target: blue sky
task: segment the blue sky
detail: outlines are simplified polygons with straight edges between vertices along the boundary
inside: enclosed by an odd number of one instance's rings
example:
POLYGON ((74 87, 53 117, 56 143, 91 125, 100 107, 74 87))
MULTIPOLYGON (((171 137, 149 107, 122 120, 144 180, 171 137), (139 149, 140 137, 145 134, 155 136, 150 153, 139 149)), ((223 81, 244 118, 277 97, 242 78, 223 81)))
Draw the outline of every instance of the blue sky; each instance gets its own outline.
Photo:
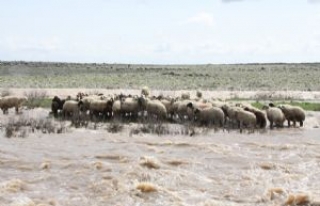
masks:
POLYGON ((75 62, 170 64, 242 63, 263 62, 320 62, 320 0, 93 0, 89 1, 79 0, 0 0, 0 60, 52 61, 75 62))

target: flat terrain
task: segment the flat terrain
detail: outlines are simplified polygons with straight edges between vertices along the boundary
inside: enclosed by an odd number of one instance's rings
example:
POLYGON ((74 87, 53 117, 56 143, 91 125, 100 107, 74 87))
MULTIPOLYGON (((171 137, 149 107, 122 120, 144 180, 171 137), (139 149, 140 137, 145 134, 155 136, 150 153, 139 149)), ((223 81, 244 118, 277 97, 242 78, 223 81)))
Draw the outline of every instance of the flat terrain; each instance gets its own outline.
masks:
MULTIPOLYGON (((320 205, 319 140, 320 113, 316 107, 307 111, 304 128, 261 129, 252 133, 246 130, 242 133, 237 130, 218 130, 199 127, 192 128, 188 125, 165 123, 160 127, 166 132, 159 134, 153 131, 146 132, 146 125, 135 123, 90 122, 86 127, 76 128, 68 121, 53 119, 49 116, 49 109, 43 108, 27 109, 23 107, 21 114, 15 114, 14 109, 10 109, 8 115, 0 114, 0 206, 49 206, 162 205, 237 206, 298 205, 320 205), (109 129, 118 124, 122 126, 119 130, 113 131, 109 129), (8 126, 18 123, 23 125, 13 129, 8 126)), ((281 100, 307 102, 320 102, 320 64, 262 64, 240 65, 138 65, 112 64, 78 64, 23 62, 0 62, 0 86, 2 95, 7 92, 16 95, 23 95, 37 92, 48 100, 56 95, 61 97, 74 96, 79 92, 113 94, 140 94, 141 86, 149 86, 153 95, 161 94, 177 96, 188 90, 194 98, 197 89, 201 89, 205 98, 261 101, 281 100)))
POLYGON ((139 89, 143 86, 148 85, 151 89, 164 90, 194 90, 198 89, 207 90, 232 91, 285 91, 289 90, 302 91, 320 91, 320 64, 316 63, 312 64, 259 64, 227 65, 215 65, 211 64, 201 65, 149 65, 115 64, 87 64, 65 63, 16 62, 0 62, 0 88, 86 88, 117 89, 139 89))

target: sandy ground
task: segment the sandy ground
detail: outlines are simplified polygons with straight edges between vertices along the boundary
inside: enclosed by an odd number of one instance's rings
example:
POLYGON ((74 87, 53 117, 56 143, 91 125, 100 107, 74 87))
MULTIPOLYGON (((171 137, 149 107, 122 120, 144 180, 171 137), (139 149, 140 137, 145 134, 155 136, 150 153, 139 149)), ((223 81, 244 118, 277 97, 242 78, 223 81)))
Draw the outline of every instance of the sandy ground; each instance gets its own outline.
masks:
MULTIPOLYGON (((66 131, 61 134, 45 134, 37 130, 33 132, 29 129, 26 138, 4 138, 4 127, 0 132, 0 206, 56 206, 151 205, 244 206, 258 206, 283 205, 287 202, 292 204, 308 202, 312 205, 318 205, 320 177, 319 168, 320 153, 319 149, 320 143, 319 134, 320 112, 308 112, 304 128, 265 129, 251 133, 245 132, 241 134, 237 131, 218 131, 196 128, 196 135, 191 137, 180 132, 184 126, 171 124, 167 125, 172 133, 160 136, 154 134, 132 133, 133 129, 139 127, 136 123, 125 124, 123 130, 117 133, 109 133, 106 129, 110 123, 101 123, 96 130, 90 125, 88 129, 68 127, 69 123, 65 121, 66 131)), ((49 111, 41 108, 33 110, 24 110, 23 114, 15 115, 13 109, 8 116, 0 115, 0 122, 4 125, 13 118, 32 118, 38 121, 47 117, 49 111)), ((57 120, 56 125, 62 124, 57 120)))
MULTIPOLYGON (((311 92, 305 91, 202 91, 204 97, 209 98, 221 99, 222 100, 233 98, 256 99, 289 99, 309 101, 320 101, 320 92, 318 91, 311 92)), ((60 97, 75 96, 80 92, 91 94, 97 93, 110 94, 121 94, 119 93, 136 95, 140 94, 140 90, 122 89, 117 89, 113 90, 107 89, 83 89, 85 88, 73 89, 64 88, 58 89, 16 89, 12 88, 8 90, 15 95, 23 95, 32 91, 45 92, 49 97, 58 96, 60 97)), ((163 91, 155 90, 150 94, 155 95, 159 95, 159 94, 175 96, 180 96, 184 92, 190 92, 191 96, 196 96, 196 90, 192 91, 181 90, 177 91, 163 91)))

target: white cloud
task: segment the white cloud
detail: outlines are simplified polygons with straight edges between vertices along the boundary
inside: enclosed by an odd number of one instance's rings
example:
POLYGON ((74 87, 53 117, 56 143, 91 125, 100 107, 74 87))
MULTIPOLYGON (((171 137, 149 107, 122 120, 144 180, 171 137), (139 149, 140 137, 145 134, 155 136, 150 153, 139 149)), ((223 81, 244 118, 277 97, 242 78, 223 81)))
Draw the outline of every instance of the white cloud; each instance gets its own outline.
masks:
POLYGON ((188 17, 187 23, 198 24, 200 24, 211 27, 214 25, 214 18, 212 14, 207 12, 201 12, 197 14, 189 18, 188 17))

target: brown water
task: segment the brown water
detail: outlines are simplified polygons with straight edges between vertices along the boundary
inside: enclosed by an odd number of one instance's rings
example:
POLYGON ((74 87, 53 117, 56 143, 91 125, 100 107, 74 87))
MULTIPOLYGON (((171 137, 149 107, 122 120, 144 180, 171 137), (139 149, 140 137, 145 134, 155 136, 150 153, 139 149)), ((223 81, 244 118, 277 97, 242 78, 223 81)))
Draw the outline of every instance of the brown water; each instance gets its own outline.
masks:
MULTIPOLYGON (((312 205, 318 205, 317 200, 320 195, 320 142, 319 129, 315 128, 319 123, 319 116, 317 112, 308 115, 305 128, 280 129, 271 131, 269 129, 251 134, 234 131, 228 132, 198 129, 195 136, 190 137, 182 134, 160 136, 149 134, 130 134, 130 130, 137 125, 126 125, 124 131, 116 134, 109 133, 103 128, 98 130, 86 129, 70 129, 67 133, 59 134, 43 134, 39 132, 31 133, 25 138, 5 138, 2 130, 0 140, 0 206, 27 206, 42 205, 68 206, 137 205, 248 205, 283 205, 291 194, 306 194, 312 205)), ((179 130, 178 125, 169 125, 179 130)), ((6 117, 1 116, 3 123, 6 117)))

